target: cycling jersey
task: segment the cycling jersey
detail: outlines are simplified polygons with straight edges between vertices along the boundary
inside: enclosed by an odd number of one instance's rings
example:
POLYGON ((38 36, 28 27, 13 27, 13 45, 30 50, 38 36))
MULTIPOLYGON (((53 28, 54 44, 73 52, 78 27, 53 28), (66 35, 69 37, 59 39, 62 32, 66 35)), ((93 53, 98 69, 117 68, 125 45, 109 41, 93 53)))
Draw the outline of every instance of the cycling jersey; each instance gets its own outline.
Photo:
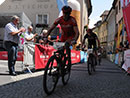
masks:
POLYGON ((91 35, 86 34, 84 37, 85 40, 87 37, 88 41, 88 48, 92 48, 92 45, 94 49, 95 48, 97 47, 96 43, 97 35, 95 33, 91 33, 91 35))
POLYGON ((56 20, 54 23, 56 25, 60 24, 62 30, 61 41, 63 42, 67 40, 68 39, 72 39, 75 35, 75 33, 73 27, 78 25, 77 24, 77 23, 74 17, 70 16, 70 17, 66 22, 63 18, 63 16, 62 16, 57 19, 56 20))

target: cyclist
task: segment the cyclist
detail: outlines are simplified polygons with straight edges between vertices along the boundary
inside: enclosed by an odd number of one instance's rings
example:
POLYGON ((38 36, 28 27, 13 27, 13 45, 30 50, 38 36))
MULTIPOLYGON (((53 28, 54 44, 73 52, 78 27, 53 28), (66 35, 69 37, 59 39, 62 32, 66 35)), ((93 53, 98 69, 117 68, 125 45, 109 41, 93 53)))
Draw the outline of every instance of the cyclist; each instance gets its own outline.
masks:
MULTIPOLYGON (((98 47, 100 47, 100 42, 97 36, 92 30, 93 29, 86 29, 87 34, 85 35, 83 41, 82 45, 84 45, 86 38, 88 39, 88 49, 93 48, 93 50, 97 58, 97 45, 96 40, 98 43, 98 47)), ((96 58, 95 63, 97 66, 97 60, 96 58)))
POLYGON ((63 14, 61 17, 57 18, 53 24, 48 31, 47 36, 50 35, 50 34, 55 27, 59 24, 60 24, 62 30, 61 39, 60 38, 61 42, 66 42, 65 46, 67 54, 69 58, 69 64, 71 64, 71 55, 70 51, 71 52, 69 47, 72 41, 75 41, 76 42, 79 36, 79 32, 76 20, 74 17, 70 16, 71 12, 72 12, 72 8, 69 6, 63 6, 62 10, 63 14))

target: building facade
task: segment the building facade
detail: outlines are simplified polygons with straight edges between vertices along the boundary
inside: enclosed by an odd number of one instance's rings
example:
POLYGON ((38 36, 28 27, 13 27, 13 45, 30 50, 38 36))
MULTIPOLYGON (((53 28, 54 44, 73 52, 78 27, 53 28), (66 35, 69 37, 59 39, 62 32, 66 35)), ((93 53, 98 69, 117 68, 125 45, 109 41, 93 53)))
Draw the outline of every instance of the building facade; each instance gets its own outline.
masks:
MULTIPOLYGON (((55 0, 5 0, 5 2, 0 5, 0 13, 20 13, 24 12, 29 19, 31 20, 32 24, 36 31, 37 32, 41 32, 41 29, 43 29, 43 27, 50 27, 55 20, 59 15, 59 11, 57 5, 57 1, 55 0)), ((82 35, 83 27, 84 25, 88 24, 88 18, 91 13, 92 9, 91 0, 77 0, 80 4, 80 24, 81 22, 79 29, 80 27, 80 39, 82 39, 82 35)))
POLYGON ((107 53, 111 51, 112 53, 113 51, 115 47, 114 46, 115 42, 114 38, 115 40, 115 35, 116 31, 115 30, 116 26, 115 28, 116 20, 115 13, 116 15, 114 8, 113 10, 113 6, 110 10, 106 19, 107 23, 107 34, 108 32, 107 37, 107 53))
POLYGON ((101 20, 98 21, 95 25, 95 27, 93 31, 97 33, 99 41, 100 41, 100 46, 102 47, 103 51, 103 56, 106 57, 107 50, 106 52, 107 48, 107 39, 108 33, 107 29, 108 31, 107 27, 107 23, 106 19, 109 11, 107 10, 106 10, 101 14, 100 18, 101 16, 101 20))
POLYGON ((116 42, 116 48, 119 48, 121 43, 124 44, 125 40, 126 42, 126 37, 127 35, 125 29, 124 21, 123 18, 123 14, 120 0, 114 0, 113 4, 113 8, 115 9, 116 14, 115 18, 116 16, 116 25, 115 23, 116 27, 116 30, 115 28, 116 33, 115 37, 116 39, 117 44, 116 42), (122 32, 123 31, 125 32, 122 32))

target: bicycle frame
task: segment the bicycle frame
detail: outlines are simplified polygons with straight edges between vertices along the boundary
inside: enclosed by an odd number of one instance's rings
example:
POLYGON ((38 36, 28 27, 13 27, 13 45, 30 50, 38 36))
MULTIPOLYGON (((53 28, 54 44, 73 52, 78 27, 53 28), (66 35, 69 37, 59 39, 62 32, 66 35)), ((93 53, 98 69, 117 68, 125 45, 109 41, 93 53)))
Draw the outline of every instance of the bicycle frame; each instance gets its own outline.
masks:
POLYGON ((57 57, 59 65, 60 66, 56 66, 59 68, 60 76, 62 75, 62 70, 64 69, 62 69, 64 65, 64 61, 63 63, 64 60, 62 59, 66 57, 66 53, 65 55, 64 50, 65 50, 64 47, 60 47, 60 49, 58 49, 55 53, 54 51, 54 55, 57 57))
POLYGON ((70 67, 68 62, 69 62, 68 56, 67 58, 65 51, 64 53, 65 49, 63 45, 61 48, 60 46, 56 52, 54 52, 54 56, 53 54, 48 61, 47 66, 46 64, 45 70, 43 82, 43 87, 46 94, 50 95, 54 90, 56 86, 60 76, 61 78, 62 76, 62 81, 65 86, 67 84, 70 77, 70 73, 71 67, 70 67), (57 66, 53 66, 53 65, 56 61, 57 66), (48 81, 51 80, 51 82, 48 81), (51 86, 48 85, 50 84, 51 86))

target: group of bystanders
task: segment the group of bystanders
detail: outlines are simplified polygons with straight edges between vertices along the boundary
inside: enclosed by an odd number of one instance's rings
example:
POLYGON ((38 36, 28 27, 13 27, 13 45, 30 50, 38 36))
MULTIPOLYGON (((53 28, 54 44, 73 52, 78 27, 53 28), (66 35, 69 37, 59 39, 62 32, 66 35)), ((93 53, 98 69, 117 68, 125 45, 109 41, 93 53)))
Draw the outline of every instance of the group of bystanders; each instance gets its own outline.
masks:
POLYGON ((46 44, 45 40, 44 39, 47 33, 47 30, 44 29, 39 37, 37 33, 33 34, 33 27, 31 25, 27 27, 27 31, 24 27, 19 28, 21 29, 18 28, 19 20, 20 20, 18 16, 17 15, 13 15, 11 18, 11 22, 7 24, 6 24, 5 28, 4 41, 4 48, 7 50, 8 54, 8 64, 9 74, 15 76, 17 75, 15 71, 15 65, 17 58, 18 46, 20 38, 20 35, 25 32, 25 43, 35 43, 46 44), (38 36, 37 38, 35 37, 38 36))

